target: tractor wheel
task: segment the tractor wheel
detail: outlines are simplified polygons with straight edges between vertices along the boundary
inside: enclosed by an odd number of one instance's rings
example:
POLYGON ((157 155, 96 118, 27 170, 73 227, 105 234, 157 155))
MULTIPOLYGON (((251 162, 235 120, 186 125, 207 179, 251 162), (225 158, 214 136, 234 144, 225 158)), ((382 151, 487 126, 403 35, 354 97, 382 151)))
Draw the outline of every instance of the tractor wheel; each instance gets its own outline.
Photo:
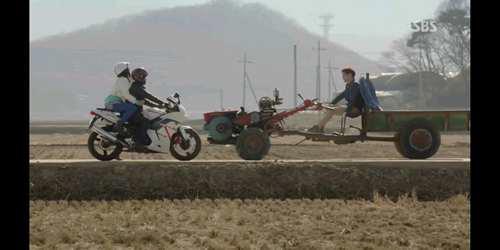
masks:
POLYGON ((440 133, 427 119, 418 118, 408 122, 408 123, 402 126, 399 132, 399 141, 395 142, 399 144, 399 149, 397 145, 396 147, 404 157, 411 159, 425 159, 430 157, 434 155, 438 150, 440 146, 441 142, 440 133))
POLYGON ((227 140, 231 138, 233 130, 232 122, 229 118, 224 116, 220 116, 213 119, 206 125, 205 130, 207 130, 210 138, 215 142, 218 143, 223 143, 227 141, 227 140))
POLYGON ((249 160, 262 160, 269 151, 271 145, 270 140, 268 135, 264 133, 262 129, 254 127, 252 128, 248 128, 242 131, 239 136, 236 142, 236 149, 239 155, 242 159, 249 160))

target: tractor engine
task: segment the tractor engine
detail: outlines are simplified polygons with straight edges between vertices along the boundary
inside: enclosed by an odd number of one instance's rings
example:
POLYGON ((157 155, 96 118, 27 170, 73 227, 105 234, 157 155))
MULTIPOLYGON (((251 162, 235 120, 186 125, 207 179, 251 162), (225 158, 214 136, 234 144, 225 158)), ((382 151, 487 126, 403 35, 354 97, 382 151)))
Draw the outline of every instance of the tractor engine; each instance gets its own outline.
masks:
POLYGON ((258 105, 259 105, 259 120, 261 121, 265 121, 272 117, 276 112, 275 105, 277 105, 282 104, 282 100, 279 96, 279 92, 276 88, 274 91, 274 101, 272 98, 268 97, 264 97, 260 98, 258 105))
POLYGON ((276 111, 275 107, 274 109, 274 104, 273 100, 269 97, 261 97, 259 101, 259 108, 260 120, 266 120, 272 117, 276 111))

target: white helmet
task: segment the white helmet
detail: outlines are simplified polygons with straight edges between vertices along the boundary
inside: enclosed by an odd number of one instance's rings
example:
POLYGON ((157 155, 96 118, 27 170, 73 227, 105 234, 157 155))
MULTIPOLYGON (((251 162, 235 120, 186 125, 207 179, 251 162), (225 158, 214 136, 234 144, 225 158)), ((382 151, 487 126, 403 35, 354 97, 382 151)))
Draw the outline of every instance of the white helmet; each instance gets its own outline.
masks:
POLYGON ((114 72, 116 76, 120 75, 124 70, 128 69, 129 63, 130 62, 120 62, 116 64, 114 68, 114 72))

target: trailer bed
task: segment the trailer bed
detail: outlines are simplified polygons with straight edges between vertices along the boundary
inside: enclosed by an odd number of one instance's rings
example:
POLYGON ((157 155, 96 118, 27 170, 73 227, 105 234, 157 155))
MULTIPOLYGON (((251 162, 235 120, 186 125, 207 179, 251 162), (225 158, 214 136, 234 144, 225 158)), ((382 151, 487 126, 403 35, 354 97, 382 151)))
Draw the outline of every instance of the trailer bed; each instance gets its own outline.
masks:
POLYGON ((401 127, 403 125, 416 118, 422 118, 429 121, 440 131, 470 131, 470 110, 444 110, 422 111, 407 111, 395 110, 393 111, 376 111, 364 114, 363 117, 363 125, 366 132, 391 132, 398 131, 401 127))

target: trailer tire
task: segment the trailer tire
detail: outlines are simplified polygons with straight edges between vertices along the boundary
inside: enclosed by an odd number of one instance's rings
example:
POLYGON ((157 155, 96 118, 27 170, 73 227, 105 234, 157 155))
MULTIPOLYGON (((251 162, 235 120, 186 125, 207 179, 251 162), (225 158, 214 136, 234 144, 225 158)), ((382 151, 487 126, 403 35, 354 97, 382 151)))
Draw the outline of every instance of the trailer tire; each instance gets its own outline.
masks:
POLYGON ((425 119, 421 118, 416 118, 403 125, 398 133, 398 139, 396 142, 396 149, 405 157, 411 159, 425 159, 434 155, 439 149, 441 143, 440 132, 434 127, 432 123, 425 119))
POLYGON ((266 156, 269 151, 271 145, 269 137, 262 129, 254 127, 243 130, 237 139, 236 144, 236 149, 239 155, 242 159, 249 160, 261 160, 266 156))

